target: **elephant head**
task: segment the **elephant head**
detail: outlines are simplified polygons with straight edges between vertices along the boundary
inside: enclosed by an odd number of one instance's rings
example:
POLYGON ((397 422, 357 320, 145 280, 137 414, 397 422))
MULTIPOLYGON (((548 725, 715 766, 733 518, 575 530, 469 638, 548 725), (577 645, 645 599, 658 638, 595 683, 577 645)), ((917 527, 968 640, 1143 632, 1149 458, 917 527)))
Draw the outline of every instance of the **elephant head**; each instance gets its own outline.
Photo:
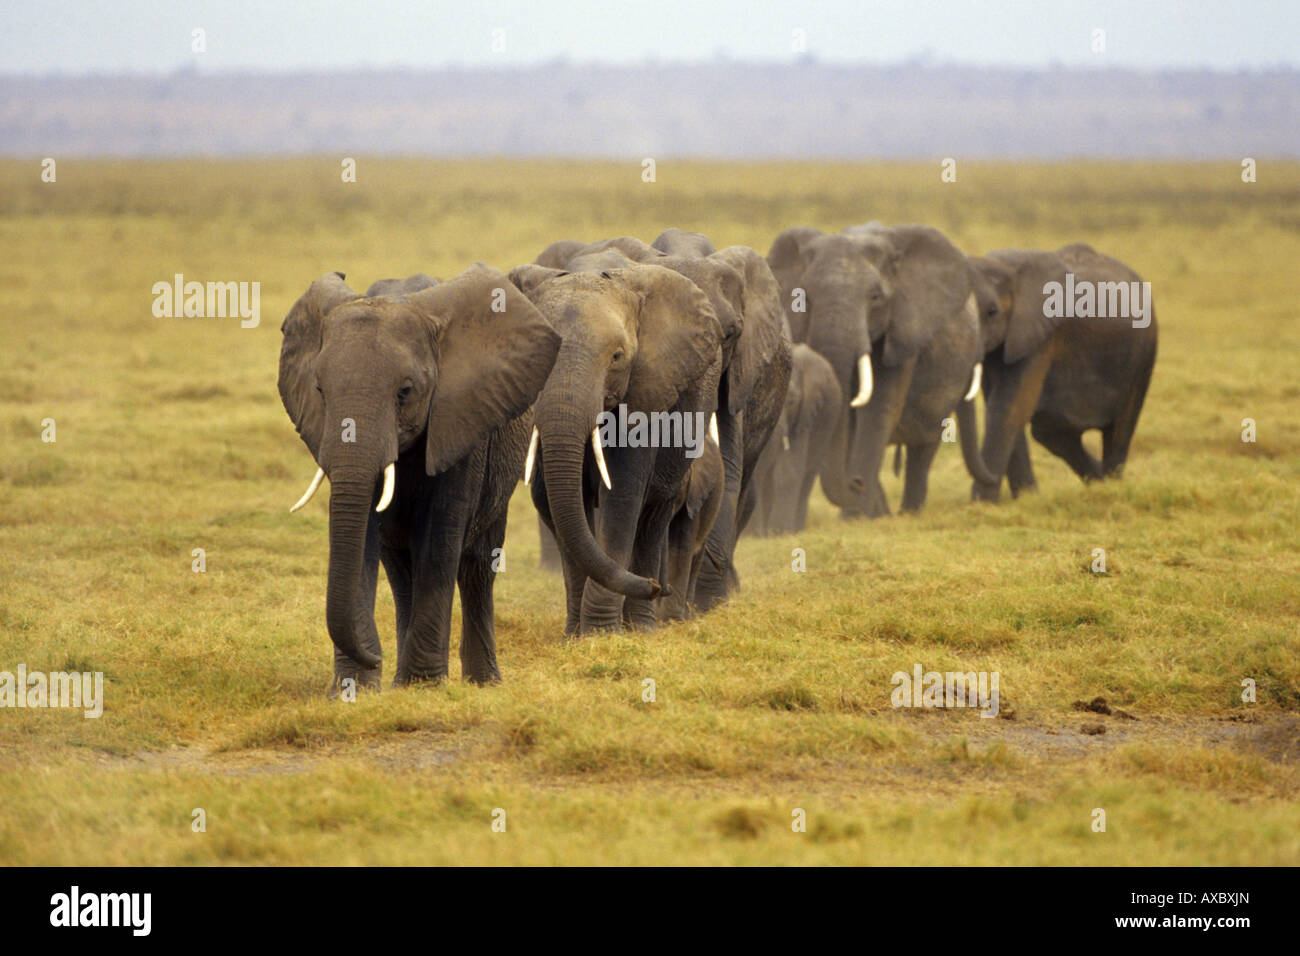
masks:
POLYGON ((561 342, 540 312, 502 274, 479 263, 455 279, 439 284, 424 276, 378 283, 370 290, 390 290, 390 294, 360 297, 346 283, 342 273, 329 273, 314 282, 292 307, 283 323, 278 386, 283 405, 318 465, 317 477, 293 510, 305 505, 324 477, 330 478, 330 551, 326 625, 337 648, 365 667, 374 667, 379 660, 359 646, 353 616, 371 507, 383 512, 394 498, 397 459, 408 453, 422 456, 426 474, 433 477, 453 467, 491 433, 528 409, 547 378, 561 342))
POLYGON ((938 230, 922 225, 883 226, 875 223, 830 235, 805 227, 789 228, 776 238, 767 260, 781 286, 794 340, 805 342, 830 362, 852 412, 843 420, 830 457, 827 492, 837 504, 850 506, 876 471, 910 383, 910 370, 917 356, 946 321, 963 309, 971 290, 971 274, 965 258, 938 230), (875 380, 881 370, 888 371, 886 386, 877 392, 875 380))
MULTIPOLYGON (((598 416, 623 404, 631 412, 672 411, 681 396, 697 387, 719 360, 722 335, 718 319, 706 295, 691 281, 670 269, 623 260, 620 268, 573 272, 532 265, 516 267, 509 277, 552 322, 562 339, 558 357, 535 405, 535 425, 547 500, 561 552, 586 576, 612 592, 645 600, 658 596, 662 589, 656 580, 635 575, 606 554, 591 532, 584 505, 587 489, 594 487, 592 466, 610 486, 609 469, 597 432, 598 416)), ((637 521, 636 514, 609 519, 637 521)))
POLYGON ((969 259, 975 278, 975 291, 979 300, 982 342, 985 355, 1001 350, 1000 357, 1003 364, 1012 365, 1033 354, 1045 344, 1061 320, 1050 315, 1050 310, 1044 308, 1049 283, 1064 284, 1068 266, 1055 251, 1001 250, 969 259))

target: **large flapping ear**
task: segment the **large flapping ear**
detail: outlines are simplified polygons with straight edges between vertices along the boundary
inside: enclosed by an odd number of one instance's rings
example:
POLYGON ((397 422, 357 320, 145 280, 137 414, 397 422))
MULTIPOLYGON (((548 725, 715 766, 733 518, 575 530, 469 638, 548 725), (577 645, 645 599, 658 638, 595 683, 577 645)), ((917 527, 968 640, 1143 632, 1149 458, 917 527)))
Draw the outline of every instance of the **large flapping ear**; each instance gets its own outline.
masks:
POLYGON ((689 279, 674 271, 655 265, 634 265, 607 273, 610 279, 624 284, 640 296, 637 337, 638 347, 629 378, 626 401, 630 409, 647 411, 673 409, 681 394, 688 391, 721 356, 721 326, 705 293, 689 279))
POLYGON ((764 372, 783 350, 788 351, 791 346, 789 329, 782 300, 782 290, 767 260, 748 246, 731 246, 709 256, 732 267, 742 278, 742 310, 744 326, 727 371, 728 399, 731 415, 739 414, 764 372))
POLYGON ((575 240, 559 240, 552 243, 534 260, 534 264, 556 269, 564 269, 570 258, 586 247, 587 243, 575 240))
POLYGON ((1062 294, 1068 267, 1057 253, 1044 251, 1000 250, 988 254, 986 258, 1007 266, 1013 273, 1013 302, 1003 349, 1003 361, 1010 364, 1023 360, 1043 345, 1064 319, 1062 314, 1065 309, 1053 310, 1046 307, 1051 294, 1050 283, 1057 283, 1058 294, 1062 294))
POLYGON ((317 389, 314 367, 314 361, 321 347, 322 322, 326 314, 338 305, 358 298, 357 293, 347 285, 343 273, 331 272, 316 280, 292 307, 281 326, 283 338, 279 364, 278 389, 284 406, 299 434, 318 464, 324 424, 324 403, 317 389))
POLYGON ((365 294, 366 298, 387 297, 397 297, 417 292, 437 285, 437 280, 422 273, 417 273, 405 279, 385 279, 375 281, 367 290, 365 294))
POLYGON ((873 250, 868 256, 880 271, 891 291, 885 327, 882 361, 887 366, 896 366, 919 353, 943 325, 963 309, 972 289, 966 257, 937 228, 921 225, 882 226, 874 225, 850 232, 855 238, 864 237, 866 248, 873 250), (872 243, 872 235, 880 237, 884 243, 872 243), (882 257, 877 250, 886 250, 882 257))
POLYGON ((530 264, 514 267, 509 273, 508 278, 511 283, 531 300, 535 301, 538 287, 552 278, 569 274, 565 270, 530 264))
POLYGON ((405 301, 429 321, 438 361, 438 383, 430 404, 426 440, 426 472, 432 477, 452 467, 493 431, 524 413, 537 397, 550 372, 562 340, 542 314, 505 275, 479 262, 454 279, 408 297, 405 301))
MULTIPOLYGON (((791 227, 780 233, 774 241, 766 257, 769 266, 780 287, 783 296, 788 297, 791 291, 797 284, 807 265, 804 254, 805 247, 814 239, 823 235, 821 231, 808 227, 791 227)), ((789 308, 789 301, 784 301, 782 307, 789 308)))

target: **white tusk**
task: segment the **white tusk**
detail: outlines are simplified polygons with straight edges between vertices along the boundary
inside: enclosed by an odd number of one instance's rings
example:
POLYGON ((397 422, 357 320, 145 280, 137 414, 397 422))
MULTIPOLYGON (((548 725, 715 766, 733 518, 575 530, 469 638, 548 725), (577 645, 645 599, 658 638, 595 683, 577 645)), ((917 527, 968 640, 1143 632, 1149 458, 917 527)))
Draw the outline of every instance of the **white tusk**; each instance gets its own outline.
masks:
POLYGON ((782 436, 783 451, 789 452, 791 446, 788 434, 782 436))
POLYGON ((978 393, 981 385, 982 375, 982 362, 975 363, 971 386, 964 397, 964 401, 972 401, 978 393))
POLYGON ((325 477, 325 472, 319 466, 309 486, 304 494, 298 502, 289 509, 290 513, 294 513, 303 507, 310 501, 317 491, 322 481, 325 477))
POLYGON ((391 502, 393 495, 395 483, 395 463, 389 463, 384 470, 384 484, 380 500, 375 508, 376 512, 382 512, 388 507, 391 502))
POLYGON ((719 443, 719 437, 716 412, 711 415, 709 426, 709 435, 716 445, 719 443))
POLYGON ((604 484, 607 489, 612 489, 612 484, 607 469, 599 436, 599 427, 593 429, 591 440, 596 462, 604 484))
POLYGON ((525 464, 524 481, 526 484, 530 484, 531 474, 533 469, 539 441, 539 434, 538 430, 535 426, 532 431, 525 464))
POLYGON ((858 371, 860 383, 858 395, 850 403, 851 408, 861 408, 869 402, 873 391, 873 378, 870 357, 869 353, 863 353, 858 360, 858 371))

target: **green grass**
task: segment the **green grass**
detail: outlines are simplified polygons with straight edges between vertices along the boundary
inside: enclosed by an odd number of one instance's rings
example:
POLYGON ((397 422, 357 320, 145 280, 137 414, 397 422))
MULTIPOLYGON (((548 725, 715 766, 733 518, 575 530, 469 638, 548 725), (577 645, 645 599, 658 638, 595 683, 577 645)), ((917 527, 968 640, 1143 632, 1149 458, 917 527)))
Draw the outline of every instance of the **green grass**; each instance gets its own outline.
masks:
MULTIPOLYGON (((0 670, 103 670, 107 703, 101 720, 59 710, 0 710, 0 863, 695 863, 1300 864, 1295 804, 1300 785, 1300 418, 1293 270, 1300 252, 1300 164, 1261 163, 1259 184, 1241 184, 1238 165, 962 164, 958 184, 941 184, 936 164, 659 165, 658 183, 642 184, 639 165, 361 160, 358 184, 341 184, 334 158, 275 162, 60 162, 58 184, 41 184, 37 162, 0 161, 0 670), (537 569, 536 519, 522 489, 512 503, 507 569, 496 585, 502 686, 478 690, 455 681, 332 704, 324 698, 332 657, 324 626, 327 496, 288 516, 314 469, 275 394, 280 318, 313 277, 341 268, 355 287, 417 271, 448 277, 479 259, 505 271, 556 239, 655 234, 672 224, 764 251, 779 229, 799 223, 832 228, 871 219, 932 222, 968 251, 1086 241, 1128 262, 1153 284, 1161 328, 1160 357, 1123 481, 1086 487, 1038 445, 1032 447, 1041 493, 993 506, 972 504, 957 447, 940 450, 924 515, 846 525, 818 495, 804 534, 741 543, 742 594, 714 614, 655 632, 563 642, 560 581, 537 569), (998 670, 1004 718, 890 708, 891 674, 919 663, 929 670, 998 670), (180 271, 189 279, 261 281, 263 321, 153 318, 151 285, 180 271), (1081 713, 1071 705, 1100 696, 1140 719, 1081 713), (1090 573, 1093 548, 1106 549, 1107 575, 1090 573), (1258 442, 1240 441, 1242 418, 1257 422, 1258 442), (791 572, 793 548, 807 551, 807 573, 791 572), (41 442, 42 419, 56 420, 57 443, 41 442), (191 572, 193 548, 206 550, 207 573, 191 572), (1256 680, 1257 703, 1240 700, 1245 677, 1256 680), (207 832, 191 832, 193 809, 206 810, 207 832), (793 809, 806 810, 807 832, 791 831, 793 809), (1107 832, 1091 831, 1093 809, 1106 810, 1107 832), (492 832, 493 809, 506 810, 507 832, 492 832)), ((392 595, 380 587, 378 625, 392 659, 392 595)), ((901 482, 887 473, 886 489, 896 507, 901 482)))

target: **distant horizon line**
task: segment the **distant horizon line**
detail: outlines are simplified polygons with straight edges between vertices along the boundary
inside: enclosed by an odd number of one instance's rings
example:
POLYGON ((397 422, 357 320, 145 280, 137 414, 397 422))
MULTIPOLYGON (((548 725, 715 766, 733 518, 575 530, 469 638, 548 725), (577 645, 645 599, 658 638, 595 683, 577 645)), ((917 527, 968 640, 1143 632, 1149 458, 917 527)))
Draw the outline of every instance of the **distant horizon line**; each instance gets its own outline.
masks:
POLYGON ((1098 63, 1068 63, 1054 60, 1044 64, 979 63, 950 59, 943 60, 915 57, 893 61, 826 59, 808 56, 798 58, 764 59, 721 58, 705 59, 669 59, 649 58, 632 62, 569 59, 564 57, 503 65, 476 64, 416 65, 400 64, 378 65, 361 64, 332 67, 298 67, 283 69, 248 67, 199 68, 197 60, 168 69, 147 69, 67 71, 8 71, 0 68, 0 80, 163 79, 189 77, 335 76, 363 74, 518 73, 549 69, 631 70, 674 67, 756 67, 779 68, 814 67, 847 70, 904 70, 923 71, 960 70, 1019 73, 1073 73, 1208 74, 1228 76, 1300 73, 1300 64, 1242 65, 1235 68, 1209 65, 1151 66, 1098 63))

